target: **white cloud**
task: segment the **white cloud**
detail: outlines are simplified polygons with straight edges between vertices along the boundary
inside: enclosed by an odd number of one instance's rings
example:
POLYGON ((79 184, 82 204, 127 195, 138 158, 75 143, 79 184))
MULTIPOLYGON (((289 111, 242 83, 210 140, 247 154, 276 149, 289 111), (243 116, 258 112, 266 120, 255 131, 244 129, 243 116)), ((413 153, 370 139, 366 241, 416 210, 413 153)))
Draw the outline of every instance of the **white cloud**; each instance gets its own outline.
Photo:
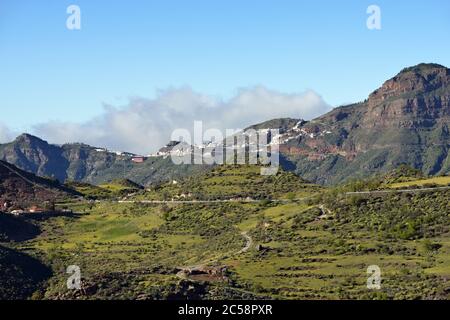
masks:
POLYGON ((4 143, 9 142, 13 140, 15 135, 7 126, 2 123, 0 123, 0 143, 4 143))
POLYGON ((34 127, 35 134, 54 143, 81 142, 96 146, 145 154, 156 151, 168 142, 174 129, 185 128, 192 132, 194 121, 199 120, 203 121, 204 129, 217 128, 224 132, 227 128, 231 129, 244 128, 250 125, 275 118, 287 117, 309 119, 316 117, 330 110, 330 106, 326 104, 320 96, 312 91, 295 94, 285 94, 260 87, 249 88, 239 90, 235 96, 227 100, 197 93, 188 87, 160 91, 155 99, 134 98, 129 101, 128 105, 120 107, 106 105, 102 115, 83 124, 54 122, 40 124, 34 127))

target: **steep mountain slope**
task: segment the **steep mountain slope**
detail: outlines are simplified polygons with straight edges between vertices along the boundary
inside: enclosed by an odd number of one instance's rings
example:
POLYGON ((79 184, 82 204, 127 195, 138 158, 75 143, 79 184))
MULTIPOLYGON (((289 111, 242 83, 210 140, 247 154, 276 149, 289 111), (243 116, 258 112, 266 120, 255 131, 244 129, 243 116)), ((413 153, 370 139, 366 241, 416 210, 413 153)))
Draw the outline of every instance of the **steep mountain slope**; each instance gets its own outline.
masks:
POLYGON ((450 142, 450 69, 434 64, 422 64, 402 70, 398 75, 384 83, 382 87, 372 93, 366 101, 351 105, 340 107, 310 122, 300 121, 286 130, 281 139, 283 143, 280 149, 285 157, 284 165, 288 165, 305 178, 322 184, 332 184, 355 178, 369 176, 375 173, 388 171, 403 163, 410 165, 428 175, 450 173, 450 158, 449 154, 450 142))
POLYGON ((57 181, 38 177, 33 174, 24 171, 6 162, 0 161, 0 200, 1 210, 10 209, 16 207, 27 207, 31 205, 38 204, 40 205, 47 201, 53 201, 70 197, 77 196, 76 192, 61 185, 57 181))

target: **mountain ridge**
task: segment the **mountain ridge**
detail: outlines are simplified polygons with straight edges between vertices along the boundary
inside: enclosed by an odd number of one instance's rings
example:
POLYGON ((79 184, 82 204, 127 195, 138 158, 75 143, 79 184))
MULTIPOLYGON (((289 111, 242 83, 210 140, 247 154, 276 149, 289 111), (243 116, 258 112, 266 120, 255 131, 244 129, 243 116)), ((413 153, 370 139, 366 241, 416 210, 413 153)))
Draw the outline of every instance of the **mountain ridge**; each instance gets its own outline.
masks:
MULTIPOLYGON (((410 165, 428 175, 445 174, 450 173, 450 69, 438 64, 425 63, 405 68, 370 94, 367 99, 361 102, 335 108, 329 112, 310 121, 288 118, 273 119, 262 123, 252 125, 246 129, 280 129, 282 141, 280 148, 282 163, 284 167, 311 181, 322 184, 336 184, 350 179, 366 177, 378 172, 385 172, 402 164, 410 165)), ((0 146, 0 159, 10 162, 25 170, 44 176, 50 176, 62 181, 72 180, 97 184, 120 178, 126 178, 143 185, 176 178, 206 169, 193 166, 176 166, 166 157, 153 157, 140 164, 136 164, 128 159, 107 151, 99 152, 97 148, 82 144, 66 144, 59 146, 49 144, 45 141, 24 133, 13 142, 0 146)))
POLYGON ((0 159, 16 166, 23 170, 45 177, 56 179, 61 182, 74 181, 98 184, 110 182, 119 178, 128 179, 140 185, 145 185, 172 178, 176 178, 194 172, 201 171, 203 167, 189 167, 185 165, 178 166, 174 164, 166 157, 150 157, 143 163, 137 163, 133 161, 133 154, 125 152, 121 153, 111 152, 103 148, 94 147, 81 143, 69 143, 61 145, 51 144, 44 140, 26 133, 19 136, 12 142, 0 145, 0 159))
POLYGON ((338 107, 317 118, 288 129, 284 137, 284 142, 280 148, 282 153, 287 157, 287 162, 296 167, 295 171, 307 179, 324 184, 335 184, 349 179, 366 177, 379 171, 384 172, 394 168, 401 164, 407 164, 419 169, 427 175, 446 174, 450 172, 449 148, 450 144, 449 126, 450 120, 450 69, 433 64, 422 64, 414 67, 406 68, 383 84, 380 88, 372 92, 364 102, 338 107))

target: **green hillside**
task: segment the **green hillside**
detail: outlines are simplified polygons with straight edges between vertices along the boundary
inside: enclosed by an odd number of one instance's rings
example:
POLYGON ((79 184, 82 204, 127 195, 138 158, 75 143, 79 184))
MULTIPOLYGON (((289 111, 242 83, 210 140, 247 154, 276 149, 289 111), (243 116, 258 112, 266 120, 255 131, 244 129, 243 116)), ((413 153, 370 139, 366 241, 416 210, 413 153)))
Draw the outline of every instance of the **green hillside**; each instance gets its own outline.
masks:
MULTIPOLYGON (((53 276, 40 289, 45 299, 244 299, 266 298, 287 299, 449 299, 450 233, 449 217, 450 190, 403 193, 369 194, 347 194, 348 188, 322 188, 282 171, 272 178, 258 175, 260 168, 255 166, 221 166, 208 173, 158 186, 122 204, 115 201, 80 202, 69 205, 77 215, 52 217, 30 221, 39 226, 41 232, 28 239, 21 239, 9 245, 18 252, 24 252, 52 268, 53 276), (83 279, 83 291, 75 291, 66 289, 67 275, 64 270, 70 265, 80 265, 83 279), (382 273, 382 290, 367 289, 367 267, 378 265, 382 273), (171 201, 182 192, 194 195, 183 202, 171 201), (166 198, 167 202, 130 202, 166 198), (254 201, 244 202, 250 196, 254 201)), ((415 179, 407 176, 408 170, 401 169, 403 179, 415 179)))
POLYGON ((65 184, 68 188, 75 190, 87 199, 94 200, 98 200, 115 199, 124 197, 128 195, 137 193, 143 190, 145 188, 140 185, 128 179, 116 179, 110 182, 101 184, 97 186, 88 183, 76 182, 72 181, 65 184))
POLYGON ((182 179, 156 185, 148 188, 146 193, 140 195, 135 199, 144 200, 166 200, 170 199, 179 200, 221 200, 238 199, 243 200, 247 199, 252 200, 299 198, 305 197, 322 189, 322 187, 313 184, 299 177, 292 173, 283 171, 281 168, 275 176, 264 176, 260 174, 261 167, 257 166, 241 165, 232 166, 230 165, 223 165, 221 166, 215 166, 211 171, 195 175, 182 179))

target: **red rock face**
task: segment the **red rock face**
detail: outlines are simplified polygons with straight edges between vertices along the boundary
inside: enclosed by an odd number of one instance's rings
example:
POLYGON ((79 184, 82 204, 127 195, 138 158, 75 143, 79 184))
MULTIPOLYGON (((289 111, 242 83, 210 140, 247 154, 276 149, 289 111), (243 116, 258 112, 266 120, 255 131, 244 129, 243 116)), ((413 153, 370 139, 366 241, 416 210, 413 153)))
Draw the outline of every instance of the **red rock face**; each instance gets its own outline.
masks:
MULTIPOLYGON (((319 160, 329 155, 338 155, 344 157, 347 161, 351 161, 361 154, 374 149, 393 148, 401 148, 403 144, 408 143, 416 144, 424 142, 419 133, 435 130, 446 130, 450 124, 450 70, 444 67, 436 65, 419 65, 404 70, 395 77, 385 82, 382 87, 372 93, 366 101, 353 106, 338 108, 314 121, 305 124, 299 127, 305 134, 296 145, 285 146, 281 151, 291 155, 302 155, 311 160, 319 160), (327 139, 327 135, 322 132, 330 132, 334 135, 334 139, 327 139), (412 138, 408 140, 409 131, 412 138), (378 140, 379 136, 384 138, 378 140)), ((426 141, 427 144, 442 144, 446 141, 426 141)))
POLYGON ((408 71, 404 71, 395 77, 385 82, 381 88, 372 93, 369 97, 367 104, 367 112, 363 120, 364 125, 371 127, 387 127, 385 126, 410 128, 423 125, 424 121, 431 120, 439 121, 441 117, 446 117, 450 115, 450 74, 449 69, 443 67, 427 68, 419 66, 408 71))

